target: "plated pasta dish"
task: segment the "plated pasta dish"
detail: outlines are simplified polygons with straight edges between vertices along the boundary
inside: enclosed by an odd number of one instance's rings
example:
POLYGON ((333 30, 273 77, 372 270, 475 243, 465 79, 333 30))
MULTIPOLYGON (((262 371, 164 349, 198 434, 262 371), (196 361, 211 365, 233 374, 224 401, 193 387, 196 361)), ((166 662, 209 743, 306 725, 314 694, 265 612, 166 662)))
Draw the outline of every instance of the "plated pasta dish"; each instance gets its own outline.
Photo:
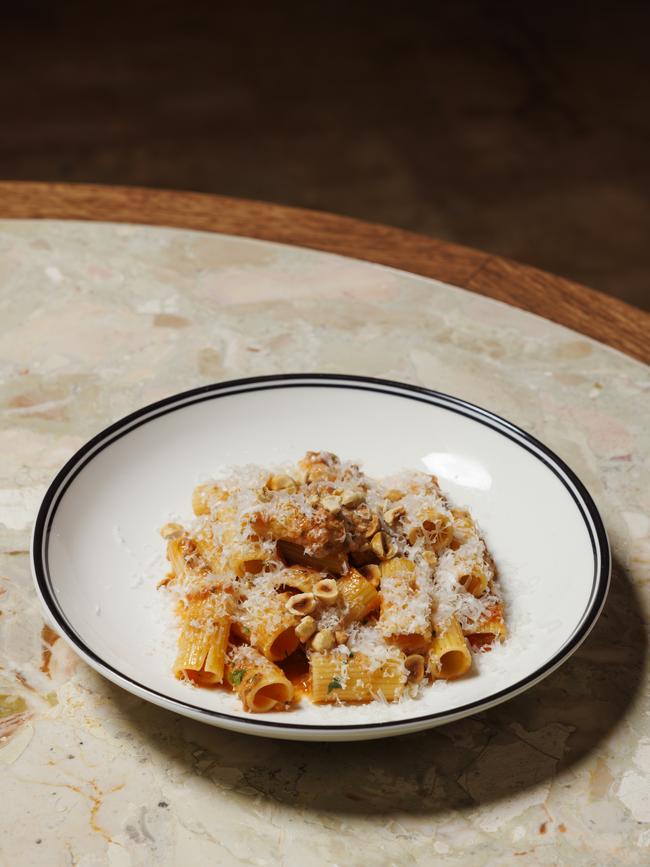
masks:
POLYGON ((242 467, 226 478, 197 486, 191 501, 195 518, 188 526, 170 522, 161 529, 171 570, 160 583, 174 598, 180 627, 174 675, 197 687, 234 690, 247 712, 291 710, 304 698, 319 704, 390 702, 416 697, 436 681, 460 678, 471 670, 474 656, 506 638, 507 632, 494 562, 471 514, 450 504, 434 476, 412 471, 378 481, 366 476, 358 466, 327 452, 308 452, 296 465, 272 471, 254 466, 242 467))

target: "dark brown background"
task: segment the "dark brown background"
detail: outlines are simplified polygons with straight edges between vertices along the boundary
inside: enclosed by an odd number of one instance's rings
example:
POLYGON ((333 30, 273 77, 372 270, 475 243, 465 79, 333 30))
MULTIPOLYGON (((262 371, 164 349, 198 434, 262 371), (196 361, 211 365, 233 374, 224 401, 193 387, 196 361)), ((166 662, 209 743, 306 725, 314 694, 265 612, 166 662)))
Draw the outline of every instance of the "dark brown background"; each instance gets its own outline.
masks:
POLYGON ((525 261, 650 308, 650 75, 650 3, 635 3, 409 2, 251 2, 131 3, 23 2, 3 5, 0 32, 0 176, 6 179, 89 181, 191 189, 323 209, 404 227, 525 261))

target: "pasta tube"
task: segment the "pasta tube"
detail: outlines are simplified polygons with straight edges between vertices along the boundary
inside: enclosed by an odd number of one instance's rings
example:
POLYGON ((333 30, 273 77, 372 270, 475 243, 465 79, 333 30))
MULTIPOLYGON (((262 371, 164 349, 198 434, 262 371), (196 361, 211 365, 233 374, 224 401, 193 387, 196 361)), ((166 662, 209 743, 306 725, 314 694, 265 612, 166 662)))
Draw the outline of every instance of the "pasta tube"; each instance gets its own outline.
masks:
POLYGON ((350 569, 343 578, 339 579, 337 583, 339 594, 343 601, 345 609, 344 622, 348 624, 355 621, 362 621, 373 611, 379 607, 379 594, 371 582, 355 569, 350 569))
POLYGON ((252 597, 240 606, 238 616, 240 630, 244 637, 266 657, 273 662, 283 660, 297 649, 299 640, 294 631, 300 619, 288 610, 286 605, 292 595, 288 593, 277 593, 273 592, 260 598, 252 597))
POLYGON ((502 604, 498 603, 491 608, 488 616, 469 626, 465 632, 470 645, 474 648, 479 648, 488 646, 494 643, 495 640, 504 641, 507 636, 507 628, 504 621, 502 604))
POLYGON ((413 652, 429 642, 431 635, 431 601, 427 587, 419 585, 416 567, 412 561, 401 556, 381 563, 381 611, 378 623, 379 629, 384 636, 397 643, 404 641, 404 649, 413 652))
POLYGON ((480 597, 487 590, 491 577, 483 563, 478 560, 474 560, 462 565, 458 573, 458 583, 462 585, 465 590, 475 597, 480 597))
POLYGON ((256 574, 262 571, 265 561, 268 557, 267 551, 258 543, 243 537, 240 526, 235 520, 230 510, 224 508, 217 513, 222 517, 212 525, 206 520, 195 533, 196 544, 213 571, 218 573, 226 569, 232 570, 237 577, 242 577, 247 573, 256 574))
POLYGON ((215 483, 206 483, 196 487, 192 494, 192 507, 195 515, 197 516, 210 514, 214 507, 228 499, 228 492, 215 483))
POLYGON ((314 585, 324 577, 322 572, 306 567, 295 566, 283 569, 277 576, 277 586, 290 588, 305 593, 312 592, 314 585))
POLYGON ((429 648, 431 640, 431 632, 427 634, 400 634, 390 636, 390 642, 398 647, 406 654, 414 654, 425 653, 429 648))
POLYGON ((239 545, 233 544, 231 548, 231 552, 228 558, 228 565, 240 579, 246 574, 257 574, 262 571, 267 555, 264 549, 258 544, 245 542, 239 545))
POLYGON ((185 583, 206 578, 210 571, 201 554, 195 541, 186 534, 168 540, 166 551, 168 560, 176 577, 185 583))
POLYGON ((392 701, 398 698, 403 689, 407 676, 403 655, 398 652, 395 656, 386 660, 384 664, 372 670, 368 657, 359 653, 349 657, 338 653, 315 653, 311 656, 310 665, 312 688, 312 700, 317 703, 329 703, 340 701, 367 702, 381 696, 387 701, 392 701))
POLYGON ((460 509, 452 509, 451 512, 453 519, 453 537, 450 543, 450 547, 454 550, 456 550, 473 536, 477 536, 478 532, 475 524, 470 514, 466 510, 460 509))
POLYGON ((434 508, 428 508, 418 513, 417 523, 410 528, 407 535, 408 540, 413 545, 418 538, 424 538, 426 547, 438 554, 448 547, 453 538, 454 530, 452 522, 448 516, 434 508))
POLYGON ((245 710, 251 712, 267 712, 281 708, 292 701, 294 696, 294 687, 281 670, 253 647, 242 646, 234 649, 228 664, 228 681, 239 697, 245 710))
POLYGON ((452 617, 448 622, 442 632, 433 639, 428 656, 428 669, 433 679, 455 679, 465 674, 471 666, 472 660, 470 649, 456 617, 452 617))
POLYGON ((188 678, 203 686, 222 683, 225 663, 225 654, 228 642, 230 627, 229 598, 224 594, 205 594, 194 598, 188 598, 186 605, 181 609, 182 625, 178 643, 178 653, 174 666, 174 673, 178 679, 188 678))
POLYGON ((205 562, 214 573, 220 573, 222 569, 222 550, 221 546, 215 543, 209 524, 202 524, 194 534, 193 541, 198 551, 205 562))

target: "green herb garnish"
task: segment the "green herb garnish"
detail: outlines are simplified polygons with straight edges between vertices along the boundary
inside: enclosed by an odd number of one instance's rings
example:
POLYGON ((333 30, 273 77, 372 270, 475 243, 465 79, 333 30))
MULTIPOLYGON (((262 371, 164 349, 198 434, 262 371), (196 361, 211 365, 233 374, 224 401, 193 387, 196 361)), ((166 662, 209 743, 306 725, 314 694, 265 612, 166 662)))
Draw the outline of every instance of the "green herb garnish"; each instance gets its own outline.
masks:
POLYGON ((338 679, 338 678, 334 677, 328 685, 327 693, 329 693, 335 689, 342 689, 342 685, 338 679))
POLYGON ((351 651, 348 658, 350 659, 354 657, 355 656, 355 652, 353 651, 351 651))
POLYGON ((230 681, 233 686, 237 686, 241 685, 241 683, 246 673, 246 669, 238 669, 230 673, 229 677, 230 681))

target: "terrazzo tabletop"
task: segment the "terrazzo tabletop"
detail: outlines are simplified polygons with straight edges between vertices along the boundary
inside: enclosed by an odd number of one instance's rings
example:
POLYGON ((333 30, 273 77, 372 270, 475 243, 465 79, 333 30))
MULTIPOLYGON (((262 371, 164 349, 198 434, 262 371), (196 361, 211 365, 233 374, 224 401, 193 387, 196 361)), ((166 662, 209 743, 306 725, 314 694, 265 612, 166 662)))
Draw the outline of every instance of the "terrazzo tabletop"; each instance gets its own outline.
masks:
POLYGON ((650 722, 645 654, 650 577, 650 369, 576 333, 496 302, 431 280, 314 251, 185 230, 55 221, 0 221, 0 721, 1 865, 132 865, 374 865, 650 864, 650 722), (153 707, 113 686, 83 663, 45 623, 32 586, 28 554, 30 531, 44 489, 63 462, 94 433, 139 406, 200 384, 252 375, 296 371, 348 372, 395 379, 443 390, 484 406, 526 428, 560 454, 586 483, 603 515, 614 553, 613 582, 605 610, 589 638, 568 662, 534 689, 495 709, 431 731, 387 741, 323 745, 268 740, 221 731, 153 707))

